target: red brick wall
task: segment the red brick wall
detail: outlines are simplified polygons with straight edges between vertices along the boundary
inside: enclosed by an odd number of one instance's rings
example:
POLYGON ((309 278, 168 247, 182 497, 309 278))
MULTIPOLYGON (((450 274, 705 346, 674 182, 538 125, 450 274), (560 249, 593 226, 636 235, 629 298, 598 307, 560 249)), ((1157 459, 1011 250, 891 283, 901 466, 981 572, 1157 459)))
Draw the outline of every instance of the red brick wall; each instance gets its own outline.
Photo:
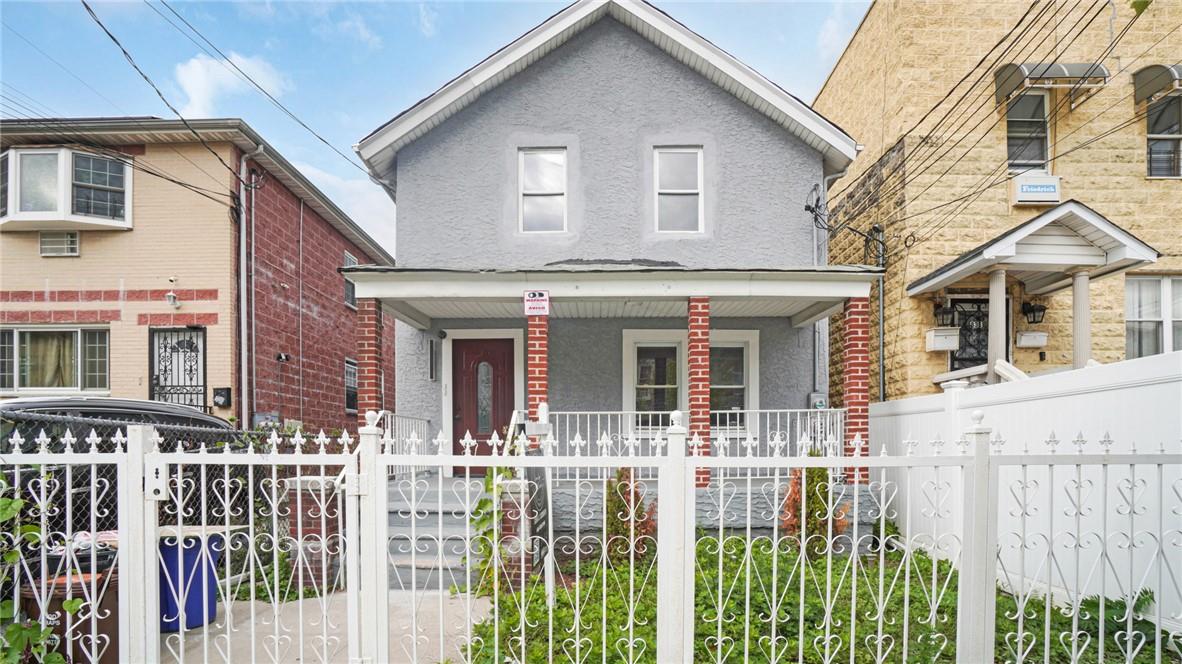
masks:
MULTIPOLYGON (((688 432, 691 439, 695 434, 701 437, 702 443, 700 454, 708 454, 710 431, 710 303, 709 297, 690 297, 688 304, 688 339, 687 352, 688 386, 688 432)), ((709 470, 698 469, 697 484, 702 487, 709 482, 709 470)))
MULTIPOLYGON (((851 298, 846 302, 842 330, 842 380, 843 386, 842 405, 846 410, 846 454, 866 454, 869 428, 869 298, 851 298), (855 446, 855 439, 860 438, 862 446, 855 446)), ((866 480, 866 468, 854 469, 851 474, 855 480, 866 480)))
MULTIPOLYGON (((277 412, 281 422, 288 419, 300 420, 306 429, 356 428, 356 415, 345 412, 344 358, 358 360, 358 312, 344 302, 344 277, 337 271, 347 250, 362 264, 374 262, 372 258, 345 238, 308 206, 302 206, 303 226, 301 234, 301 201, 269 173, 256 191, 254 288, 256 381, 252 409, 255 413, 277 412), (290 362, 277 362, 278 353, 290 354, 290 362)), ((386 404, 394 404, 393 321, 386 321, 383 332, 383 363, 386 404)))
POLYGON ((535 315, 527 317, 527 406, 529 419, 536 419, 538 406, 548 400, 548 316, 535 315))

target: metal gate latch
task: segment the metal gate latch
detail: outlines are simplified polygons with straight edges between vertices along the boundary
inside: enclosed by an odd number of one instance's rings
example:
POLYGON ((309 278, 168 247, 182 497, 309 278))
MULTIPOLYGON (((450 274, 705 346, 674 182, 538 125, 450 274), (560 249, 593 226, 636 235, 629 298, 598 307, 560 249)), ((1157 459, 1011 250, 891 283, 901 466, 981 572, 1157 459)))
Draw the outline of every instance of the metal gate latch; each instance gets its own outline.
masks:
POLYGON ((146 455, 144 461, 144 480, 145 498, 149 500, 162 501, 166 500, 167 494, 168 464, 154 455, 146 455))

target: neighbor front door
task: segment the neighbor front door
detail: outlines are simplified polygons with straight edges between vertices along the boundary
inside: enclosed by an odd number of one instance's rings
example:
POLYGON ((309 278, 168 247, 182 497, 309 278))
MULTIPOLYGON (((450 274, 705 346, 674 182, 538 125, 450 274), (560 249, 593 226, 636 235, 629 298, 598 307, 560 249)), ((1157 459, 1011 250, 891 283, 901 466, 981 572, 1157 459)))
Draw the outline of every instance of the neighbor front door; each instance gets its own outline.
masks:
MULTIPOLYGON (((452 342, 453 426, 453 449, 456 454, 463 454, 463 447, 460 441, 469 433, 477 442, 473 454, 489 454, 490 448, 487 441, 494 431, 503 438, 514 408, 514 370, 513 341, 509 339, 457 339, 452 342)), ((473 469, 473 474, 478 474, 477 469, 473 469)))

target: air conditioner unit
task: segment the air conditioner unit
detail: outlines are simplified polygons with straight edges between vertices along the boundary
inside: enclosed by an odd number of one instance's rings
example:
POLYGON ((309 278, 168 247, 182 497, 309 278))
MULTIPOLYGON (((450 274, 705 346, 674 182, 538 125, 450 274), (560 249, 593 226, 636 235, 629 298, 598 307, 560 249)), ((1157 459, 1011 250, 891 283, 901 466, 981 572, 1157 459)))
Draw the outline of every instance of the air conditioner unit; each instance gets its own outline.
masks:
POLYGON ((959 327, 938 327, 927 330, 926 335, 926 352, 953 351, 959 349, 959 327))
POLYGON ((1017 176, 1011 182, 1011 205, 1020 206, 1026 205, 1035 206, 1054 205, 1060 203, 1062 199, 1060 181, 1059 176, 1036 173, 1026 173, 1017 176))

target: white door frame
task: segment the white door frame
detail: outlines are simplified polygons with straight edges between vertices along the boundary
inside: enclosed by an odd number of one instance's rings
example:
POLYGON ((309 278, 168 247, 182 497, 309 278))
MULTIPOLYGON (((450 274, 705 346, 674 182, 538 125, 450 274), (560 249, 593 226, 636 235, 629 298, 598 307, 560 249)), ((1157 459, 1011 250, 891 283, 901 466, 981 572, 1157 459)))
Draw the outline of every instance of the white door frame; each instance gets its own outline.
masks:
MULTIPOLYGON (((523 410, 525 406, 525 380, 524 329, 504 328, 487 329, 483 328, 461 328, 459 329, 444 329, 445 336, 443 340, 442 349, 440 382, 441 386, 441 397, 442 429, 446 435, 448 445, 453 445, 453 432, 454 428, 452 392, 453 358, 453 339, 509 339, 513 340, 514 390, 514 410, 523 410)), ((451 476, 451 467, 445 469, 445 476, 451 476)))

